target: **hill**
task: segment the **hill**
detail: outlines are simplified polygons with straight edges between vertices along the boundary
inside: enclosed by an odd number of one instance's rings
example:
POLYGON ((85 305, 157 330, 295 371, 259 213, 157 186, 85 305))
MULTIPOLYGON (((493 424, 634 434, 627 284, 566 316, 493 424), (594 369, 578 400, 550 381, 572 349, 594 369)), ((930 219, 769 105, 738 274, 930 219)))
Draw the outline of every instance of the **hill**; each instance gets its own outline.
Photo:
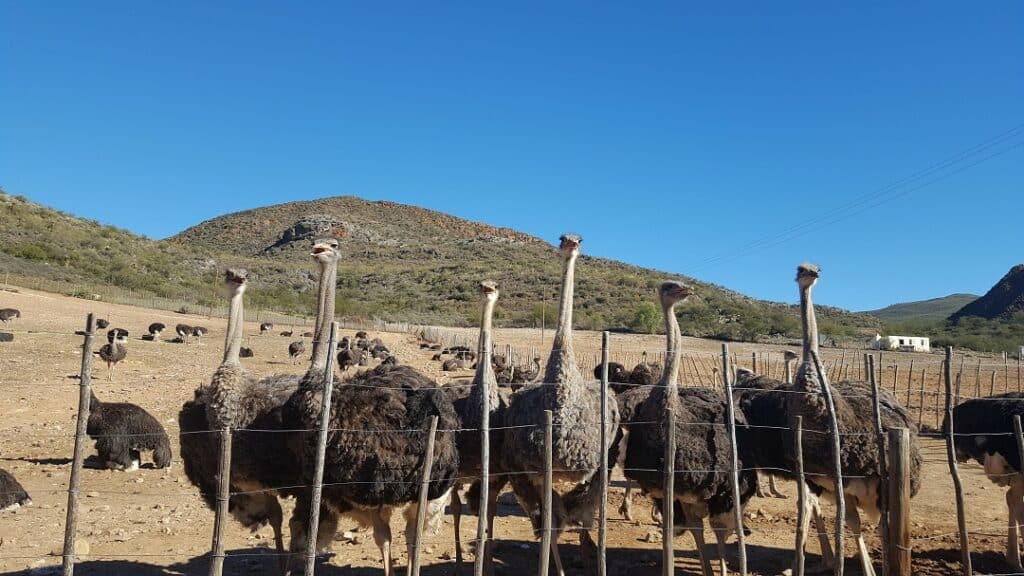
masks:
POLYGON ((949 321, 956 322, 965 317, 977 317, 989 320, 1012 320, 1015 314, 1024 311, 1024 263, 1015 266, 983 296, 959 309, 949 317, 949 321))
MULTIPOLYGON (((0 194, 0 265, 13 274, 115 286, 205 305, 217 303, 220 271, 227 265, 248 267, 254 280, 246 296, 249 307, 309 315, 314 307, 315 270, 308 256, 309 240, 324 233, 343 236, 344 261, 339 276, 338 314, 451 325, 469 325, 477 321, 476 284, 482 278, 494 279, 503 289, 496 321, 502 325, 535 325, 555 319, 559 264, 550 243, 517 231, 473 222, 418 207, 346 197, 287 203, 225 215, 199 224, 167 240, 154 240, 50 209, 23 198, 0 194)), ((576 324, 584 329, 633 326, 644 304, 650 302, 656 286, 665 278, 679 275, 583 255, 577 270, 576 324)), ((682 312, 688 334, 746 340, 799 335, 795 306, 755 300, 724 288, 690 278, 699 296, 682 312)), ((879 323, 875 319, 824 306, 820 311, 822 332, 841 337, 873 333, 879 323)), ((102 294, 102 285, 89 289, 102 294)))
POLYGON ((978 295, 964 294, 953 294, 944 297, 912 302, 894 304, 881 309, 863 312, 885 322, 932 321, 940 321, 946 319, 949 315, 978 298, 978 295))

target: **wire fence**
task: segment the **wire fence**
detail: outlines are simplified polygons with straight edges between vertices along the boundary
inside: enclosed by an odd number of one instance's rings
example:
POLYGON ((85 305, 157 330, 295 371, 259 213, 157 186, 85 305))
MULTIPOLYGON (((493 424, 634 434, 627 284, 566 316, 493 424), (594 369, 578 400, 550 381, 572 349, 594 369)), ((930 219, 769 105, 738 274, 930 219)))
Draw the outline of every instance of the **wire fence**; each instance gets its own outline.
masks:
MULTIPOLYGON (((918 399, 903 405, 912 415, 916 407, 918 425, 925 420, 934 426, 921 428, 920 437, 946 441, 946 452, 933 445, 919 448, 921 462, 927 464, 948 464, 955 476, 954 444, 957 438, 996 437, 1012 437, 1024 445, 1019 431, 997 430, 982 432, 959 432, 941 427, 942 419, 953 406, 965 401, 1002 401, 989 396, 1000 393, 1016 391, 1015 372, 1008 362, 1003 363, 1001 372, 993 369, 987 387, 982 377, 986 366, 999 368, 994 362, 967 364, 964 358, 954 358, 950 355, 937 363, 912 359, 910 365, 921 369, 905 367, 906 379, 900 377, 904 364, 894 361, 885 369, 871 369, 873 363, 855 359, 852 352, 842 351, 838 357, 825 360, 821 375, 825 382, 866 378, 885 391, 890 391, 897 400, 918 399)), ((739 395, 749 392, 764 393, 762 388, 745 387, 737 369, 741 361, 726 350, 724 355, 715 356, 694 352, 683 355, 680 365, 681 388, 709 386, 720 390, 731 403, 739 395)), ((815 484, 815 479, 821 479, 820 487, 826 486, 836 476, 820 469, 800 471, 790 466, 751 465, 740 461, 737 466, 683 467, 655 467, 617 466, 628 479, 638 473, 657 474, 704 474, 731 480, 725 483, 739 486, 740 476, 752 472, 804 479, 806 483, 815 484)), ((337 482, 309 480, 296 471, 295 482, 244 489, 230 484, 215 493, 192 489, 150 492, 140 489, 118 490, 91 490, 97 495, 170 496, 193 497, 199 495, 226 500, 258 494, 278 494, 311 490, 315 488, 380 484, 380 479, 337 482)), ((363 435, 426 435, 432 433, 424 429, 371 429, 326 426, 302 428, 237 428, 230 431, 237 440, 258 442, 259 435, 334 433, 363 435)), ((486 474, 451 474, 445 481, 460 485, 495 479, 552 474, 588 475, 594 473, 592 468, 557 467, 548 462, 543 468, 497 469, 486 474)), ((726 445, 741 443, 744 434, 772 431, 795 432, 793 426, 731 425, 726 421, 689 421, 684 419, 674 421, 676 426, 729 435, 726 445)), ((896 549, 909 551, 919 544, 958 537, 961 549, 968 549, 971 539, 998 535, 995 524, 975 525, 970 530, 918 536, 896 544, 896 549)), ((809 422, 799 430, 806 435, 834 438, 842 445, 874 441, 880 431, 868 428, 852 431, 844 430, 837 426, 809 422)), ((763 375, 783 378, 785 374, 793 375, 779 353, 753 352, 748 366, 741 366, 763 375)), ((447 340, 438 332, 416 326, 378 324, 376 329, 417 334, 425 342, 440 343, 444 346, 465 345, 475 350, 475 342, 455 339, 447 340)), ((13 386, 88 388, 91 373, 85 362, 88 355, 83 355, 83 369, 77 381, 51 383, 0 381, 0 385, 13 386)), ((74 433, 61 430, 15 430, 6 431, 24 437, 48 438, 52 441, 71 438, 82 444, 86 436, 81 428, 74 433)), ((633 359, 654 366, 665 366, 666 350, 631 350, 620 355, 605 354, 605 358, 633 359)), ((544 433, 546 437, 559 433, 562 424, 554 422, 545 430, 542 423, 513 426, 505 425, 485 426, 493 433, 527 429, 544 433)), ((72 481, 66 488, 49 486, 25 486, 30 493, 69 494, 69 511, 79 506, 71 501, 83 488, 72 481)), ((858 473, 857 469, 839 465, 841 481, 870 480, 887 481, 876 471, 869 474, 858 473)), ((171 436, 207 435, 219 440, 225 429, 181 430, 169 425, 171 436)), ((438 426, 432 434, 436 437, 481 432, 483 428, 438 426)), ((156 434, 152 432, 119 432, 88 435, 93 441, 108 438, 143 438, 156 434)), ((664 426, 664 419, 634 420, 627 423, 631 434, 639 433, 644 427, 659 428, 664 426)), ((233 551, 224 555, 225 559, 255 557, 290 557, 288 552, 264 552, 254 553, 233 551)), ((796 398, 819 398, 824 392, 795 389, 778 389, 770 392, 796 398)), ((878 407, 877 393, 849 392, 837 383, 836 393, 847 399, 872 399, 878 407)), ((109 558, 178 558, 183 554, 104 554, 109 558)), ((470 382, 418 388, 423 392, 436 391, 448 392, 470 387, 470 382)), ((74 565, 74 523, 69 521, 67 527, 72 546, 64 551, 65 565, 74 565)), ((987 470, 987 476, 995 482, 1021 476, 1012 470, 987 470)), ((536 351, 506 348, 505 357, 514 364, 516 359, 535 355, 536 351)), ((460 541, 479 545, 498 539, 492 534, 485 534, 483 538, 467 538, 460 541)), ((439 480, 412 479, 401 483, 411 486, 437 484, 439 480)), ((556 535, 568 531, 585 531, 581 526, 562 526, 548 531, 556 535)), ((74 336, 63 332, 28 331, 24 333, 66 337, 74 336)), ((0 560, 38 559, 40 557, 0 554, 0 560)), ((81 469, 85 459, 78 454, 81 446, 77 446, 72 466, 81 469)), ((594 357, 585 352, 577 352, 577 360, 586 366, 594 357)), ((341 387, 382 388, 347 381, 341 387)), ((529 386, 555 388, 561 384, 537 382, 529 386)), ((606 390, 621 383, 605 381, 600 390, 606 390)), ((602 517, 607 518, 606 500, 600 503, 602 517)), ((830 535, 841 534, 844 530, 840 522, 830 535)), ((174 465, 184 465, 179 457, 170 461, 174 465)), ((964 574, 976 573, 965 563, 964 574)), ((809 533, 829 535, 828 531, 813 530, 809 533)), ((963 488, 957 488, 958 498, 963 499, 963 488)), ((793 532, 789 527, 780 527, 776 530, 793 532)), ((366 325, 354 325, 349 327, 363 329, 366 325)), ((88 330, 83 336, 90 338, 92 333, 88 330)), ((596 366, 607 367, 605 363, 597 362, 596 366)), ((803 454, 799 445, 794 452, 803 454)), ((672 539, 667 531, 663 538, 672 539)), ((83 406, 87 416, 88 402, 83 406)), ((0 495, 15 494, 11 490, 0 495)), ((550 507, 543 514, 552 514, 550 507)))

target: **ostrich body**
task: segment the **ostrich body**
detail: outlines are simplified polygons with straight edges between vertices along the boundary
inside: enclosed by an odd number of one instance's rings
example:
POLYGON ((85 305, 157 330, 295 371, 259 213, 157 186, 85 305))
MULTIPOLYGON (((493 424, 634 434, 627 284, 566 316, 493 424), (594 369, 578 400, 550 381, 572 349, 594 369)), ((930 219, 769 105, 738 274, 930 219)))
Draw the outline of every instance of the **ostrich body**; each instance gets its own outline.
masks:
MULTIPOLYGON (((438 524, 457 473, 458 457, 453 430, 459 425, 451 402, 446 399, 436 383, 409 367, 382 365, 335 386, 332 396, 324 471, 323 504, 334 512, 350 516, 361 524, 373 527, 375 541, 381 551, 386 576, 393 575, 390 518, 396 508, 405 507, 406 539, 410 554, 416 539, 415 526, 419 486, 428 434, 405 432, 409 430, 428 430, 432 416, 439 418, 428 495, 427 522, 432 528, 438 524)), ((327 344, 334 311, 337 265, 340 254, 337 239, 316 241, 312 253, 320 267, 320 315, 311 366, 285 407, 286 423, 293 429, 312 430, 318 428, 322 407, 322 391, 326 380, 333 382, 333 375, 326 374, 327 344)), ((310 489, 301 491, 291 522, 292 569, 306 547, 305 529, 308 523, 310 489)), ((303 484, 312 484, 316 451, 316 434, 300 431, 293 436, 293 444, 302 456, 303 484)))
POLYGON ((540 510, 545 460, 545 410, 551 410, 553 418, 552 460, 553 478, 557 488, 552 493, 553 523, 552 553, 559 573, 563 573, 557 549, 557 540, 567 523, 581 523, 584 529, 579 533, 584 561, 593 565, 596 555, 596 547, 589 533, 600 495, 595 476, 601 468, 601 452, 611 449, 619 422, 619 415, 612 391, 606 430, 607 445, 601 446, 601 407, 599 386, 585 381, 577 366, 572 344, 572 316, 575 264, 579 254, 581 238, 574 235, 563 235, 559 250, 563 261, 562 284, 558 324, 547 365, 543 383, 526 386, 513 394, 505 419, 506 432, 502 452, 502 465, 504 469, 523 473, 510 475, 509 479, 520 503, 531 519, 535 532, 541 528, 540 510))
MULTIPOLYGON (((985 398, 970 399, 954 408, 953 413, 955 454, 958 461, 963 462, 972 459, 982 466, 989 479, 998 486, 1007 487, 1006 498, 1008 513, 1008 524, 1006 560, 1015 573, 1023 570, 1019 543, 1021 527, 1024 523, 1024 481, 1018 448, 1013 433, 1013 419, 1014 415, 1024 417, 1024 393, 1012 392, 985 398)), ((943 430, 948 431, 948 422, 944 422, 943 430)))
MULTIPOLYGON (((737 372, 737 380, 735 384, 733 397, 737 408, 743 413, 746 420, 743 439, 754 448, 751 452, 751 465, 760 472, 768 476, 770 494, 778 499, 788 497, 779 491, 776 485, 776 477, 795 479, 794 475, 786 470, 786 461, 784 447, 787 442, 792 442, 792 435, 788 429, 789 421, 786 410, 788 394, 792 387, 783 382, 764 376, 758 376, 749 370, 740 368, 737 372)), ((756 496, 766 497, 759 480, 756 487, 756 496)))
POLYGON ((90 390, 90 411, 87 423, 87 434, 96 440, 96 447, 100 461, 106 468, 127 471, 137 470, 140 465, 140 451, 153 451, 153 463, 158 468, 167 468, 171 465, 172 454, 168 437, 162 425, 149 413, 137 405, 128 403, 102 403, 90 390))
MULTIPOLYGON (((664 282, 659 290, 659 297, 665 318, 669 357, 659 385, 652 389, 647 400, 640 402, 633 417, 634 428, 629 435, 625 460, 625 475, 638 483, 643 490, 657 499, 668 497, 664 492, 664 462, 666 439, 665 420, 669 402, 674 413, 674 428, 670 433, 675 435, 676 451, 672 465, 675 469, 673 502, 680 505, 687 528, 692 532, 700 555, 703 574, 711 575, 711 564, 704 551, 704 518, 708 518, 716 536, 721 574, 726 575, 724 541, 728 531, 737 530, 734 511, 736 506, 742 506, 754 491, 756 472, 744 469, 750 456, 739 446, 740 488, 741 503, 734 502, 731 479, 726 471, 731 467, 731 447, 727 428, 727 398, 718 391, 708 388, 678 388, 677 376, 681 362, 681 337, 674 310, 675 305, 690 295, 690 288, 680 282, 664 282)), ((743 424, 742 413, 736 413, 736 424, 743 424)))
POLYGON ((149 338, 148 339, 152 341, 159 340, 161 334, 167 327, 162 323, 153 323, 149 325, 147 330, 149 338))
POLYGON ((252 349, 248 347, 241 347, 239 353, 240 358, 250 358, 254 356, 254 353, 252 349))
POLYGON ((282 430, 281 408, 297 387, 297 379, 277 378, 258 379, 242 367, 239 361, 243 330, 243 297, 247 282, 246 270, 228 269, 224 280, 231 297, 224 356, 210 383, 197 388, 193 400, 186 403, 179 414, 180 434, 179 438, 186 475, 200 491, 205 502, 211 509, 215 508, 218 485, 219 441, 217 435, 203 431, 232 428, 231 491, 229 509, 233 517, 245 527, 255 530, 266 523, 271 525, 278 554, 285 554, 282 529, 283 515, 279 497, 290 493, 280 488, 300 484, 299 461, 288 445, 286 434, 251 432, 246 430, 282 430))
POLYGON ((289 343, 288 352, 289 356, 294 363, 301 355, 305 353, 305 342, 300 340, 289 343))
MULTIPOLYGON (((446 388, 459 420, 459 432, 455 435, 459 455, 458 480, 452 495, 452 510, 453 514, 457 574, 462 562, 462 551, 460 528, 462 502, 459 492, 460 488, 471 479, 482 477, 481 438, 483 396, 487 396, 489 412, 490 474, 487 509, 488 537, 486 551, 477 551, 485 554, 485 568, 488 574, 493 572, 493 558, 491 552, 493 537, 493 522, 496 511, 498 494, 507 482, 506 477, 501 473, 500 458, 504 436, 503 420, 509 401, 507 392, 499 389, 491 362, 478 362, 475 375, 469 388, 463 387, 446 388)), ((496 283, 489 281, 480 283, 482 304, 481 326, 478 349, 480 354, 491 349, 493 312, 499 293, 496 283)))
POLYGON ((274 324, 269 322, 265 322, 260 324, 259 329, 259 334, 262 335, 270 332, 274 328, 274 324))
POLYGON ((127 330, 116 328, 108 331, 108 344, 104 345, 99 349, 98 354, 106 363, 108 368, 107 375, 108 381, 112 379, 113 370, 115 366, 126 358, 128 350, 127 345, 129 334, 127 330))
MULTIPOLYGON (((617 395, 625 392, 635 387, 630 382, 631 373, 621 364, 617 362, 608 362, 608 381, 611 388, 615 391, 617 395)), ((599 364, 594 367, 594 378, 600 380, 603 376, 603 364, 599 364)), ((620 416, 624 422, 627 418, 621 411, 622 404, 620 400, 620 416)))
POLYGON ((201 338, 208 333, 208 328, 201 326, 194 326, 192 329, 192 335, 196 338, 197 342, 201 342, 201 338))
POLYGON ((189 325, 185 324, 177 324, 175 328, 176 333, 181 342, 187 344, 189 339, 193 332, 193 327, 189 325))
POLYGON ((3 323, 7 323, 14 319, 20 318, 21 313, 18 309, 10 308, 0 309, 0 319, 3 323))
MULTIPOLYGON (((875 523, 880 517, 879 489, 883 464, 878 451, 871 386, 865 382, 845 381, 832 386, 832 394, 841 442, 840 455, 844 477, 842 489, 846 500, 846 523, 855 535, 863 573, 874 576, 874 571, 868 549, 861 532, 860 511, 864 512, 875 523)), ((835 496, 836 486, 832 465, 833 452, 828 415, 818 375, 812 361, 812 354, 818 353, 818 330, 810 291, 819 277, 819 268, 812 264, 801 264, 797 271, 797 281, 800 287, 801 313, 803 333, 803 358, 793 386, 794 393, 788 394, 787 411, 790 418, 802 416, 805 430, 812 432, 803 436, 803 450, 807 481, 832 500, 835 496)), ((911 497, 920 489, 921 456, 916 444, 916 427, 907 412, 891 393, 880 391, 879 396, 883 429, 902 427, 910 430, 911 480, 911 497)), ((785 468, 794 469, 796 458, 792 443, 785 443, 787 460, 793 464, 785 468)), ((797 542, 797 546, 803 546, 805 542, 797 542)))
POLYGON ((28 493, 11 473, 3 469, 0 469, 0 512, 16 509, 23 506, 31 505, 32 501, 28 493))
POLYGON ((110 324, 108 320, 102 318, 98 318, 95 323, 97 329, 106 329, 109 325, 110 324))

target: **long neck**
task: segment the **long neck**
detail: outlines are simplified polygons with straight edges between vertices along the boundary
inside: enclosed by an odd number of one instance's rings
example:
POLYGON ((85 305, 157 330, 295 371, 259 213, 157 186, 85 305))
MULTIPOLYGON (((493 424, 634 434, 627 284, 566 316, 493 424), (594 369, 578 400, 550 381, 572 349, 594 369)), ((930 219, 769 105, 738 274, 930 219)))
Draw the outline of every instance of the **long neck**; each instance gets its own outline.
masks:
POLYGON ((668 353, 661 383, 664 387, 668 398, 676 398, 678 387, 678 373, 681 362, 681 334, 673 306, 664 306, 663 310, 666 329, 668 353))
POLYGON ((811 352, 818 353, 819 349, 818 342, 818 331, 815 313, 811 295, 811 285, 806 286, 801 286, 800 292, 801 317, 803 333, 803 347, 802 362, 811 362, 811 352))
POLYGON ((492 333, 492 327, 493 313, 496 303, 496 299, 487 298, 482 309, 480 334, 477 353, 478 357, 482 355, 484 350, 490 350, 490 343, 493 342, 492 333), (485 345, 485 335, 487 342, 485 345))
POLYGON ((559 318, 548 363, 545 379, 548 383, 564 382, 565 376, 578 373, 578 369, 572 347, 572 327, 574 284, 574 273, 576 256, 572 255, 564 260, 563 269, 562 288, 559 305, 559 318))
POLYGON ((243 302, 243 290, 239 289, 232 295, 230 302, 227 332, 225 343, 225 348, 222 365, 230 364, 235 365, 240 365, 239 356, 242 338, 244 321, 243 302))
POLYGON ((331 323, 334 317, 337 268, 337 261, 333 259, 321 264, 321 273, 318 294, 319 300, 317 318, 315 324, 314 340, 312 348, 311 371, 324 371, 327 364, 331 323))

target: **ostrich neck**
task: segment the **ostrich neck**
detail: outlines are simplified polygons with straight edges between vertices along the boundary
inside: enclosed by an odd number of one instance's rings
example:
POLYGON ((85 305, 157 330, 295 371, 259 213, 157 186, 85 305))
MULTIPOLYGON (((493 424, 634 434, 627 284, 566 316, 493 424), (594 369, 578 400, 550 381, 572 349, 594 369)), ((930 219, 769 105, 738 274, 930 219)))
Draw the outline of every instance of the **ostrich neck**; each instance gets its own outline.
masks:
POLYGON ((244 320, 243 305, 243 296, 244 290, 238 289, 232 296, 230 302, 228 324, 225 346, 224 356, 222 361, 222 365, 230 364, 239 366, 240 362, 239 356, 242 338, 244 320))
POLYGON ((321 264, 321 274, 319 286, 319 300, 312 352, 310 371, 316 371, 323 372, 326 368, 328 356, 331 323, 334 317, 337 268, 337 260, 332 260, 321 264))
POLYGON ((576 259, 576 254, 564 260, 563 269, 562 288, 559 305, 559 317, 545 376, 545 382, 550 383, 563 383, 569 380, 581 381, 572 346, 572 325, 574 286, 574 271, 576 259))
POLYGON ((819 352, 818 331, 815 313, 811 295, 811 286, 801 286, 800 294, 801 314, 802 327, 804 336, 803 341, 803 362, 810 362, 812 352, 817 354, 819 352))
POLYGON ((492 327, 493 313, 497 299, 488 298, 485 302, 482 308, 480 338, 479 336, 477 355, 481 356, 485 350, 490 350, 490 343, 492 340, 492 327), (485 344, 485 337, 486 335, 487 344, 485 344))
POLYGON ((681 336, 678 321, 675 314, 674 305, 662 307, 665 319, 668 351, 668 355, 661 382, 667 401, 678 399, 678 373, 681 362, 681 336))
MULTIPOLYGON (((491 341, 490 323, 486 322, 489 329, 481 331, 480 340, 480 348, 481 352, 477 359, 477 366, 469 396, 469 404, 472 408, 466 416, 463 425, 471 428, 478 426, 481 421, 483 399, 486 394, 488 401, 489 412, 493 412, 498 409, 499 400, 498 387, 490 357, 491 341)), ((490 300, 484 310, 493 310, 494 302, 490 300)))

